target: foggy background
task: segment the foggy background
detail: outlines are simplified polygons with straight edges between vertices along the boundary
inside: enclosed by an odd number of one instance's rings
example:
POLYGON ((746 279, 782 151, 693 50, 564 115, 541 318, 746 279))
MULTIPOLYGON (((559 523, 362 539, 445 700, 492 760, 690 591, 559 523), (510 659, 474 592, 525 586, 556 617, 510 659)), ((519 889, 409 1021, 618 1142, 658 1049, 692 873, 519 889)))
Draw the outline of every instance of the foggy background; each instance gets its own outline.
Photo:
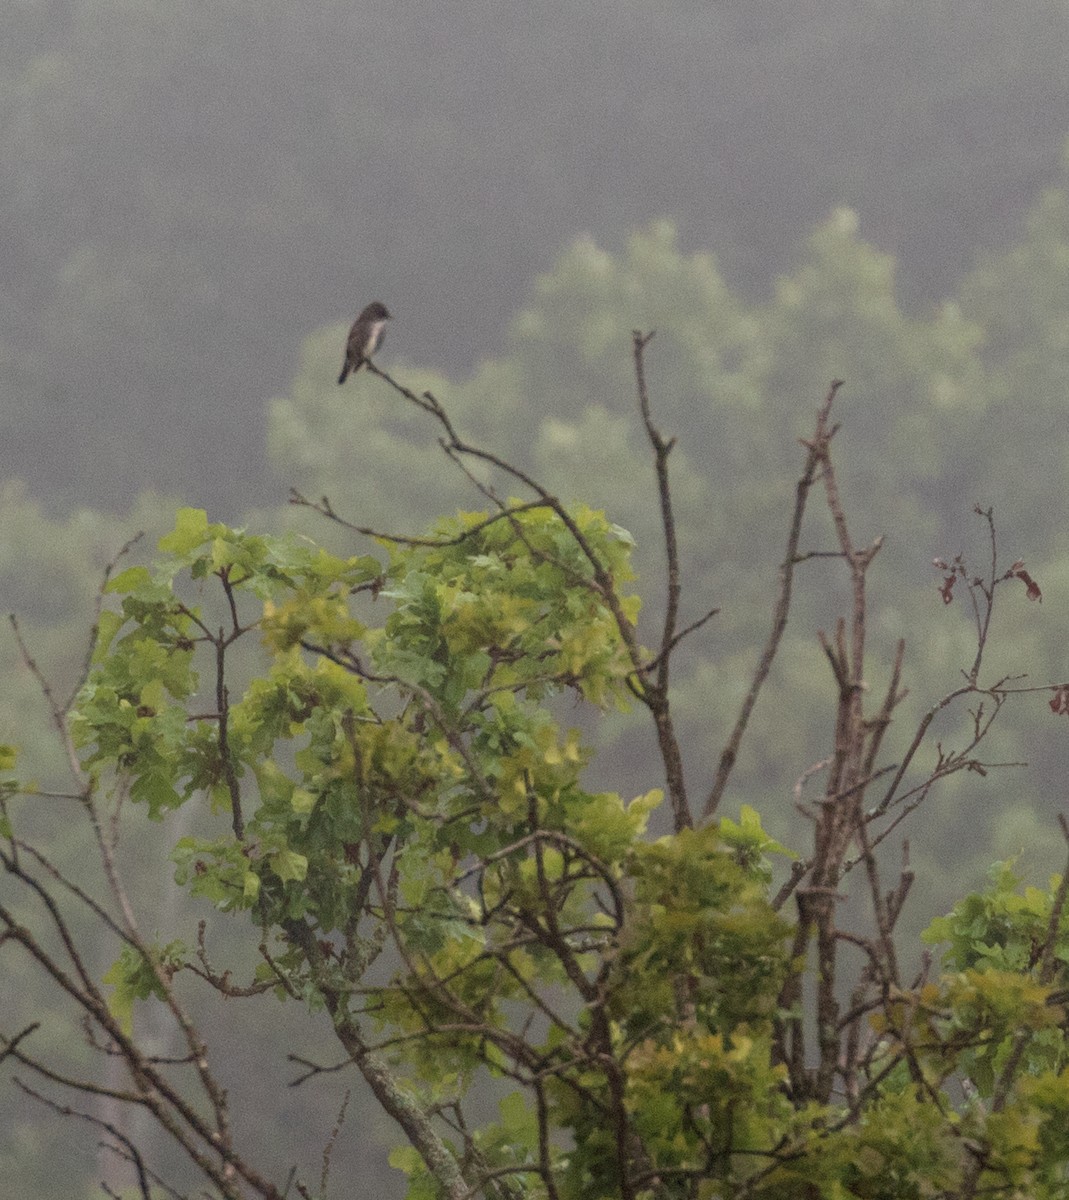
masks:
MULTIPOLYGON (((485 443, 531 462, 636 532, 647 579, 660 563, 648 483, 633 467, 629 330, 658 326, 650 362, 656 406, 673 435, 691 617, 715 602, 725 607, 681 672, 677 707, 697 796, 740 683, 763 634, 798 456, 796 443, 832 374, 847 376, 843 415, 859 541, 890 528, 873 639, 909 635, 917 707, 954 684, 969 652, 967 620, 945 625, 929 562, 974 537, 973 503, 996 505, 1006 565, 1021 554, 1045 590, 1043 607, 1009 607, 999 630, 1006 668, 1037 671, 1036 683, 1069 676, 1069 539, 1062 496, 1069 459, 1069 210, 1069 4, 1060 1, 772 0, 541 3, 230 0, 7 0, 0 26, 0 611, 18 610, 53 672, 76 673, 101 564, 137 528, 162 531, 177 502, 207 507, 212 519, 282 525, 288 486, 342 500, 346 515, 407 529, 473 499, 435 473, 433 439, 365 377, 336 390, 346 326, 369 299, 385 300, 394 315, 380 359, 415 387, 433 384, 485 443)), ((1006 733, 1000 757, 1034 764, 1002 784, 972 778, 933 810, 914 854, 920 928, 950 888, 975 887, 992 857, 1052 846, 1069 763, 1064 725, 1032 710, 1006 733)), ((789 785, 828 745, 811 689, 828 683, 812 635, 839 611, 841 591, 798 600, 799 643, 786 645, 725 813, 755 802, 788 842, 789 785)), ((238 1113, 282 1177, 297 1145, 315 1165, 341 1092, 286 1089, 285 1050, 333 1058, 300 1017, 266 999, 255 1017, 212 1032, 234 1063, 228 1085, 255 1098, 238 1113)), ((5 1087, 0 1092, 0 1175, 40 1200, 86 1196, 97 1173, 91 1137, 80 1130, 59 1169, 53 1156, 60 1123, 5 1087)), ((361 1113, 337 1153, 339 1176, 396 1196, 402 1184, 384 1156, 399 1135, 382 1118, 361 1113)), ((635 793, 659 782, 648 736, 615 716, 604 723, 597 784, 635 793)), ((0 740, 24 742, 36 689, 8 654, 0 740)), ((19 1007, 51 1017, 53 1001, 18 984, 19 1007)), ((142 847, 172 834, 137 827, 142 847)))
POLYGON ((264 459, 264 400, 288 385, 302 337, 322 324, 351 319, 369 298, 385 298, 395 315, 390 350, 455 376, 501 349, 504 330, 538 274, 578 232, 615 248, 633 228, 663 214, 676 221, 684 248, 714 251, 731 286, 751 298, 766 294, 806 231, 840 203, 858 209, 866 238, 896 256, 902 301, 921 310, 951 293, 980 248, 1005 243, 1042 186, 1054 178, 1069 125, 1066 4, 1031 0, 1008 7, 971 0, 925 5, 849 0, 639 3, 505 4, 492 1, 286 4, 276 0, 168 4, 11 0, 2 19, 0 312, 1 468, 50 502, 123 510, 145 486, 175 493, 231 517, 285 494, 264 459))

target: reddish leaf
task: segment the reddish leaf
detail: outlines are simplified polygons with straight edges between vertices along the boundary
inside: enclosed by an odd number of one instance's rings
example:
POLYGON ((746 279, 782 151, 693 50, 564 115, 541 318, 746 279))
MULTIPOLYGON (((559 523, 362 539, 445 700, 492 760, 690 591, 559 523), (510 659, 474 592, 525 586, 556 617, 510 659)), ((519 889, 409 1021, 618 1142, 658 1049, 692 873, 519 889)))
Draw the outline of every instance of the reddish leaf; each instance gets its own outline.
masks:
POLYGON ((1026 586, 1026 590, 1027 598, 1032 601, 1042 601, 1042 595, 1040 587, 1030 575, 1023 567, 1023 564, 1015 564, 1012 573, 1016 578, 1021 580, 1026 586))

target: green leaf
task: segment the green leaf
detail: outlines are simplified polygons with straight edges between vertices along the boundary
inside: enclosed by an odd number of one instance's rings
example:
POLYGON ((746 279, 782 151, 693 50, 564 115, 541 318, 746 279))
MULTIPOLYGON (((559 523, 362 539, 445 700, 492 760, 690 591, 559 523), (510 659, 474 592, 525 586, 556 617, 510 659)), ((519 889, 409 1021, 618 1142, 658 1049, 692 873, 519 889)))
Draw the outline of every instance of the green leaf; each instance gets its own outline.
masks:
MULTIPOLYGON (((133 1001, 148 999, 151 995, 163 1000, 166 993, 153 965, 135 946, 127 945, 122 948, 118 957, 102 978, 113 989, 108 999, 108 1006, 126 1034, 132 1033, 133 1001)), ((162 947, 150 947, 148 951, 167 975, 183 964, 187 951, 183 942, 174 941, 162 947)))
POLYGON ((306 856, 290 850, 284 850, 278 852, 270 857, 270 864, 273 871, 282 881, 299 881, 304 879, 307 873, 308 863, 306 856))
POLYGON ((122 571, 110 580, 105 590, 107 593, 118 594, 135 592, 144 587, 152 585, 153 581, 150 571, 145 566, 135 566, 122 571))
POLYGON ((290 797, 290 802, 294 811, 298 813, 307 813, 311 812, 315 805, 317 797, 313 793, 306 789, 300 788, 294 788, 290 797))
POLYGON ((205 543, 209 536, 209 527, 206 511, 202 509, 184 508, 177 512, 174 530, 160 539, 158 545, 162 552, 179 556, 184 556, 205 543))

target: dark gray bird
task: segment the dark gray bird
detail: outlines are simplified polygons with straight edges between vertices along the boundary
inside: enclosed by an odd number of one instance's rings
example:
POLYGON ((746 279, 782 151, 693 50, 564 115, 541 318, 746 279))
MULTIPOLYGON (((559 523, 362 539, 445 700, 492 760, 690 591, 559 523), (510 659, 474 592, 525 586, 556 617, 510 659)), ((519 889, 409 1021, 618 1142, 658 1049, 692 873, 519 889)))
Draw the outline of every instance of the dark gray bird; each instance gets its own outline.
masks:
POLYGON ((373 301, 362 310, 352 326, 348 336, 344 364, 337 382, 342 385, 350 373, 355 373, 377 350, 382 344, 386 321, 392 317, 385 305, 377 301, 373 301))

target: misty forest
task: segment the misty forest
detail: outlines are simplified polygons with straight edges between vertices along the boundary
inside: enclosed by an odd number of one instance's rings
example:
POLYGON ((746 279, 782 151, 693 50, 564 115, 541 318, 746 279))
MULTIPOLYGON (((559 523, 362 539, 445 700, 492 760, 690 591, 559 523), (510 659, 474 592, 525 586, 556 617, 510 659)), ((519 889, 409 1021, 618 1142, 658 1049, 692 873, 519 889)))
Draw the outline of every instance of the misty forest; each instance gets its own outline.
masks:
POLYGON ((0 19, 0 607, 0 1192, 27 1198, 515 1200, 1061 1200, 1069 1186, 1069 498, 1069 3, 873 0, 545 3, 9 0, 0 19), (368 362, 346 345, 354 317, 376 300, 389 328, 368 362))

